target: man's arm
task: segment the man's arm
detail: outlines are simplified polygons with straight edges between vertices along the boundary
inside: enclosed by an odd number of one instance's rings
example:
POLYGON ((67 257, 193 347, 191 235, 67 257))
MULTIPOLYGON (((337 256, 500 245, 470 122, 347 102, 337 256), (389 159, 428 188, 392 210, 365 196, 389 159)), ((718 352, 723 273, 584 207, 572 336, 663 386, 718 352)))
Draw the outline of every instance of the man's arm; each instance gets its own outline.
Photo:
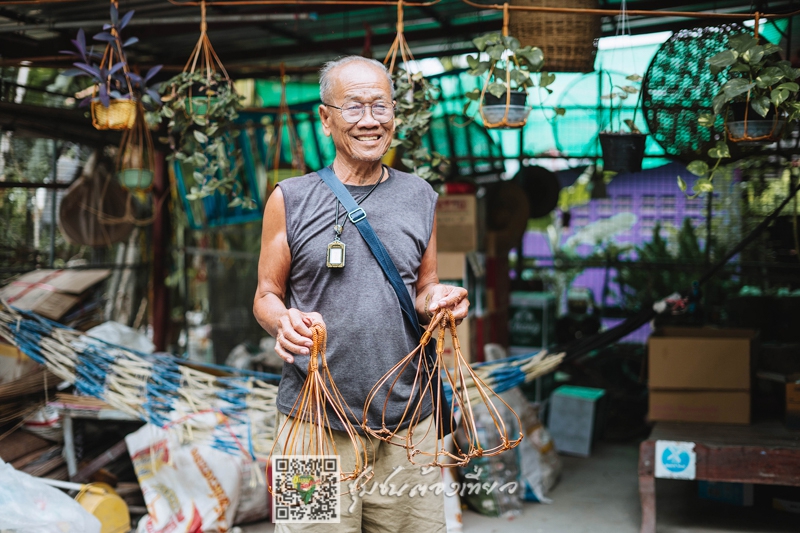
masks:
POLYGON ((309 354, 312 343, 310 326, 315 323, 325 324, 319 313, 304 313, 296 309, 287 309, 284 303, 291 262, 291 253, 288 247, 284 201, 281 189, 277 187, 269 198, 264 212, 258 272, 258 284, 254 300, 253 312, 256 319, 265 330, 276 339, 275 352, 288 363, 293 363, 293 354, 309 354))
POLYGON ((448 308, 452 310, 455 319, 459 322, 467 316, 469 305, 466 289, 449 285, 440 284, 437 272, 437 242, 436 219, 434 216, 433 229, 428 246, 421 261, 416 288, 417 292, 415 307, 419 319, 422 324, 428 324, 437 309, 448 308))

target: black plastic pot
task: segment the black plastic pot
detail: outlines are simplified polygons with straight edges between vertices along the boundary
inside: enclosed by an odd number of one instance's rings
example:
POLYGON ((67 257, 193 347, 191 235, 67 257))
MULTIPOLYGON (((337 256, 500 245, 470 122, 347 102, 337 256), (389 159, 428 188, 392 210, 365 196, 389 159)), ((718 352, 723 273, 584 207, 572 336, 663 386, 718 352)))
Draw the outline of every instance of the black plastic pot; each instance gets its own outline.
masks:
MULTIPOLYGON (((487 106, 501 105, 505 106, 508 93, 504 93, 501 97, 497 97, 492 94, 487 92, 484 96, 484 105, 487 106)), ((520 106, 525 106, 527 98, 527 93, 513 90, 510 93, 511 100, 509 105, 520 106)))
POLYGON ((642 168, 642 163, 645 148, 646 134, 618 132, 620 133, 600 133, 600 142, 603 154, 603 170, 616 172, 621 174, 639 172, 642 168))

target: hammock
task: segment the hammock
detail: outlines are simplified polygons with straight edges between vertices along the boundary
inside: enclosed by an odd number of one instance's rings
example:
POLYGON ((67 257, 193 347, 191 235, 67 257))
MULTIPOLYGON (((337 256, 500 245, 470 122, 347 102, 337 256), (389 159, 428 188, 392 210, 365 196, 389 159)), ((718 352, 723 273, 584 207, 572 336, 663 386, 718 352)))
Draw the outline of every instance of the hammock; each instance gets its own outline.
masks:
POLYGON ((182 443, 200 438, 209 439, 216 448, 233 453, 242 453, 253 461, 266 457, 272 446, 276 413, 275 399, 277 394, 276 375, 209 365, 188 366, 186 361, 167 354, 145 355, 101 340, 88 337, 79 332, 30 312, 16 310, 3 303, 0 307, 0 336, 60 378, 75 385, 78 393, 101 399, 114 408, 160 427, 169 428, 179 433, 182 443), (197 416, 209 412, 217 413, 216 426, 210 427, 197 416), (219 377, 210 372, 221 370, 235 374, 227 377, 219 377))
MULTIPOLYGON (((101 399, 116 409, 158 426, 178 431, 183 442, 209 437, 216 448, 232 453, 241 453, 253 460, 265 460, 272 451, 275 434, 277 383, 281 376, 214 365, 197 365, 168 354, 145 355, 101 340, 88 337, 77 331, 28 311, 19 311, 0 301, 0 336, 60 378, 73 384, 79 393, 101 399), (217 412, 217 426, 209 427, 197 415, 217 412), (221 371, 228 373, 226 377, 216 376, 221 371)), ((441 391, 453 405, 453 389, 457 391, 456 409, 463 403, 481 401, 481 389, 490 388, 498 394, 554 370, 563 358, 563 354, 556 355, 539 352, 487 363, 480 363, 462 370, 463 380, 453 388, 454 377, 443 376, 441 391)), ((428 340, 443 317, 440 313, 429 329, 428 340)), ((423 361, 424 377, 432 375, 423 361)), ((395 444, 408 444, 406 440, 397 440, 395 444)), ((444 328, 438 333, 443 338, 444 328)))

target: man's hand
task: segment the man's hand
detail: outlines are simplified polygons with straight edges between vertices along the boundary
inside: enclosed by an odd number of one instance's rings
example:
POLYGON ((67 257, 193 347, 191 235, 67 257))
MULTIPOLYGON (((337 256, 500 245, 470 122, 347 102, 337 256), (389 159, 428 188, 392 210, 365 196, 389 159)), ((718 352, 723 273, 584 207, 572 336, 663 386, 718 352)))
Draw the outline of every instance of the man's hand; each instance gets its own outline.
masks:
POLYGON ((463 288, 450 285, 436 284, 429 288, 428 296, 426 296, 426 313, 430 316, 434 315, 439 309, 450 309, 458 324, 467 316, 470 303, 467 297, 467 290, 463 288))
POLYGON ((277 326, 275 352, 285 361, 291 364, 294 360, 293 354, 306 355, 310 354, 310 349, 313 345, 312 338, 312 332, 310 328, 313 324, 320 324, 325 328, 325 324, 320 314, 315 312, 304 313, 295 308, 288 309, 278 320, 277 326))

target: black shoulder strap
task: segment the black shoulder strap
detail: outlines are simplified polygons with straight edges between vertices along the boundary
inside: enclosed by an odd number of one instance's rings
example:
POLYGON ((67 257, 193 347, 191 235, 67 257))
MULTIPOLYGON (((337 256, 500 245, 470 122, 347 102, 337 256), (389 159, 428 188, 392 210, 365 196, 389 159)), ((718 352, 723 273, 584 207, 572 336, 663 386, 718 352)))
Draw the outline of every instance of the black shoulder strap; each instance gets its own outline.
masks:
POLYGON ((398 298, 403 313, 414 331, 420 336, 424 333, 419 323, 414 305, 406 287, 396 267, 382 243, 367 220, 366 212, 359 206, 345 187, 330 168, 325 167, 317 171, 324 183, 328 185, 345 209, 348 217, 358 230, 366 242, 392 286, 398 298))

